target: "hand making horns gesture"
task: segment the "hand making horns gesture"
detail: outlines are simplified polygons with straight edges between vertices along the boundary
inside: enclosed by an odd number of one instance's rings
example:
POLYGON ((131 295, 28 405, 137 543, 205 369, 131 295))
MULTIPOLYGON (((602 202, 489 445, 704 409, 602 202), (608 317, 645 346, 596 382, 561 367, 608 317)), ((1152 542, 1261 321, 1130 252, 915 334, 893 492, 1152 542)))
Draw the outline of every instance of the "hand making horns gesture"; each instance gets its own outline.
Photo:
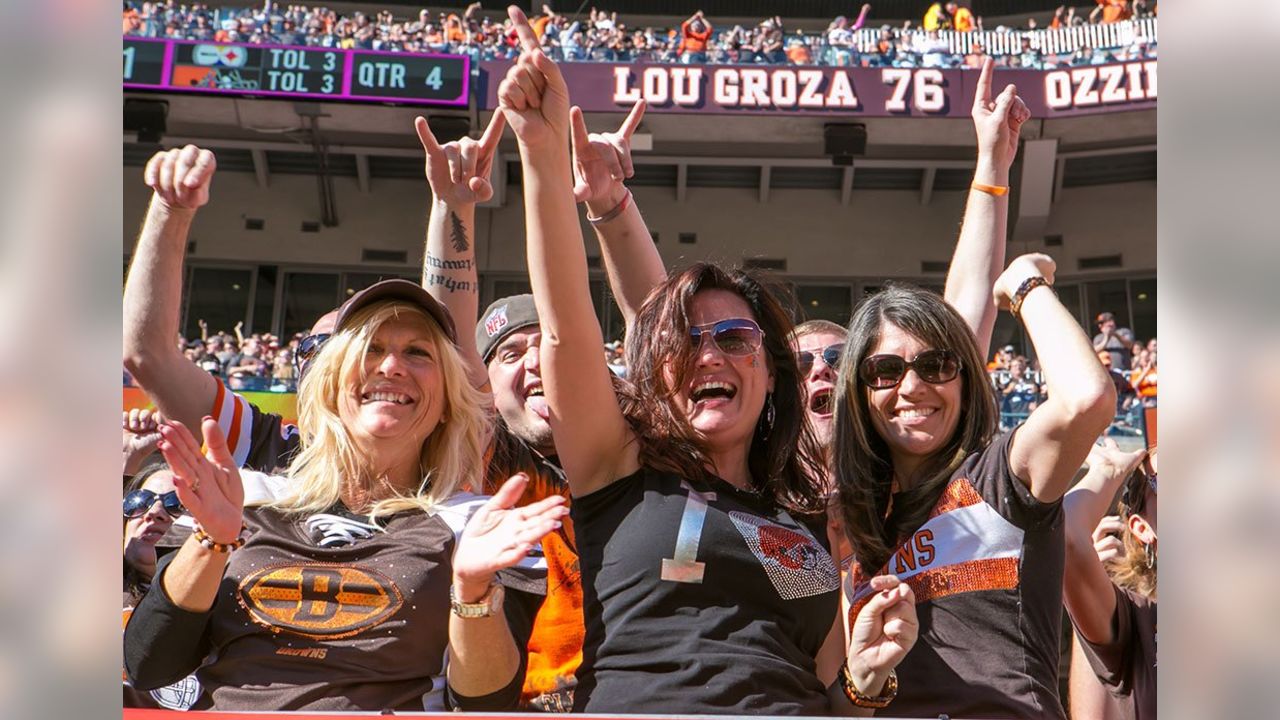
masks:
POLYGON ((604 205, 606 209, 614 207, 620 200, 624 190, 623 182, 635 174, 631 156, 631 138, 643 118, 647 105, 645 100, 639 99, 616 132, 588 133, 581 108, 575 106, 571 108, 571 131, 574 161, 574 197, 577 202, 604 205))
POLYGON ((495 153, 505 127, 504 111, 496 110, 479 142, 467 137, 441 145, 437 140, 424 117, 420 116, 415 119, 415 128, 426 153, 425 174, 436 199, 451 206, 484 202, 493 197, 493 189, 489 178, 495 153))

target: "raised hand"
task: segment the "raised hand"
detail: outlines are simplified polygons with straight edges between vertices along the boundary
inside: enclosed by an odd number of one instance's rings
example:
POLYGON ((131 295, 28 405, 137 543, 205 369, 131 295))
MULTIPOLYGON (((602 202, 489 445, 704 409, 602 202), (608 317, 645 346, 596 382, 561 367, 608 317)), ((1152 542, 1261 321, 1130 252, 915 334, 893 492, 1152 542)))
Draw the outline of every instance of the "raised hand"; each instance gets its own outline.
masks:
POLYGON ((994 58, 988 57, 984 62, 978 82, 972 113, 978 140, 979 160, 989 160, 998 172, 1007 173, 1016 155, 1021 127, 1030 117, 1030 111, 1017 93, 1016 85, 1008 84, 993 102, 992 93, 994 58))
POLYGON ((1015 258, 997 279, 993 288, 993 298, 1000 309, 1009 310, 1014 295, 1024 281, 1033 276, 1044 276, 1052 285, 1057 264, 1050 256, 1040 253, 1028 253, 1015 258))
POLYGON ((848 668, 860 691, 868 695, 878 695, 890 671, 898 665, 915 644, 920 629, 912 589, 895 576, 885 575, 872 578, 870 585, 876 592, 859 611, 850 633, 851 638, 847 656, 848 668))
POLYGON ((143 461, 156 451, 161 438, 159 428, 163 420, 157 410, 135 408, 131 410, 122 412, 122 429, 124 474, 133 474, 139 469, 143 461))
POLYGON ((562 496, 553 496, 522 507, 515 507, 530 480, 525 474, 519 474, 508 479, 498 491, 469 521, 460 538, 453 560, 455 595, 465 602, 474 601, 484 594, 498 571, 516 565, 542 537, 560 526, 560 519, 569 513, 562 496))
POLYGON ((1101 444, 1097 444, 1092 447, 1086 460, 1089 472, 1100 476, 1112 487, 1117 487, 1127 479, 1147 455, 1147 451, 1143 448, 1130 452, 1123 452, 1113 438, 1102 438, 1101 444))
POLYGON ((625 192, 624 181, 634 175, 630 142, 632 136, 643 118, 647 105, 645 100, 639 99, 617 131, 605 133, 588 133, 582 111, 577 105, 571 108, 571 132, 575 175, 574 197, 576 201, 588 203, 589 208, 598 215, 615 207, 625 192))
POLYGON ((238 467, 229 450, 224 436, 217 422, 209 417, 205 417, 201 426, 207 447, 203 451, 189 430, 180 422, 171 420, 160 427, 162 438, 159 448, 174 473, 174 486, 182 503, 214 543, 231 544, 239 537, 242 524, 244 493, 238 467))
POLYGON ((569 99, 568 90, 558 67, 542 50, 536 35, 523 11, 513 5, 508 8, 510 20, 519 38, 522 50, 517 62, 512 66, 499 86, 498 95, 500 106, 522 146, 531 147, 564 142, 568 135, 569 115, 569 99))
POLYGON ((212 152, 192 145, 159 152, 151 158, 144 170, 144 183, 154 190, 156 199, 171 209, 195 210, 208 203, 210 184, 216 168, 216 160, 212 152))
POLYGON ((1126 548, 1121 538, 1125 531, 1125 524, 1119 516, 1109 515, 1103 517, 1092 533, 1093 546, 1099 561, 1103 564, 1125 558, 1126 548))
POLYGON ((494 195, 490 178, 494 156, 506 124, 504 112, 500 109, 494 113, 479 142, 468 137, 440 145, 424 117, 415 118, 415 127, 426 154, 425 173, 435 198, 453 207, 487 201, 494 195))

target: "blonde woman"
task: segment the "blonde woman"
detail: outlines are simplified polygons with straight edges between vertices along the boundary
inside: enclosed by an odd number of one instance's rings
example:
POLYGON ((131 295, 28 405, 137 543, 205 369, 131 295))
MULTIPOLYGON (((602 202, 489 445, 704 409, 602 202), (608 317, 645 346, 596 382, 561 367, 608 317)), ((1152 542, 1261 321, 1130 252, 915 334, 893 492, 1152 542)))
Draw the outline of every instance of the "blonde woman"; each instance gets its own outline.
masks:
POLYGON ((160 449, 173 468, 177 494, 197 522, 197 531, 157 574, 126 628, 126 668, 135 688, 157 687, 195 670, 205 692, 192 709, 374 711, 501 707, 515 701, 519 657, 501 610, 501 590, 493 585, 497 571, 515 564, 566 512, 559 497, 511 511, 526 481, 514 477, 490 500, 464 492, 479 485, 489 425, 478 393, 467 379, 449 314, 418 285, 386 280, 354 296, 338 313, 335 332, 315 358, 298 391, 302 452, 288 470, 288 495, 258 507, 243 508, 245 488, 216 421, 205 417, 202 428, 208 449, 203 453, 188 429, 176 422, 163 428, 160 449))

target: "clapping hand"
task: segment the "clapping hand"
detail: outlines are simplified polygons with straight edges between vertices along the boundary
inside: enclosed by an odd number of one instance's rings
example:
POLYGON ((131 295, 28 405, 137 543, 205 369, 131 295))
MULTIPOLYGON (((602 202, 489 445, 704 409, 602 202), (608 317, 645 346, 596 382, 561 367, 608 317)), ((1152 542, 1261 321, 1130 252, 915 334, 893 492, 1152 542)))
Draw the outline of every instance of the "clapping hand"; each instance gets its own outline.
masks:
POLYGON ((504 112, 500 109, 495 111, 479 142, 468 137, 440 145, 422 116, 415 118, 415 128, 426 153, 425 174, 436 199, 452 207, 487 201, 494 195, 490 177, 494 156, 505 126, 504 112))
POLYGON ((179 499, 214 543, 231 544, 240 536, 242 524, 244 492, 237 464, 231 454, 224 436, 217 422, 207 416, 201 426, 206 445, 203 451, 189 429, 177 421, 170 421, 160 427, 162 438, 158 447, 174 473, 173 480, 179 499))
POLYGON ((462 533, 453 561, 455 596, 464 602, 472 602, 484 595, 499 570, 511 567, 521 561, 541 538, 560 526, 560 520, 568 514, 565 497, 555 495, 522 507, 515 507, 530 480, 525 474, 519 474, 507 480, 492 498, 474 514, 462 533))
POLYGON ((1056 270, 1056 263, 1050 256, 1040 253, 1028 253, 1015 258, 997 279, 993 287, 993 296, 998 308, 1005 310, 1010 309, 1013 296, 1024 281, 1033 276, 1042 276, 1052 284, 1056 270))

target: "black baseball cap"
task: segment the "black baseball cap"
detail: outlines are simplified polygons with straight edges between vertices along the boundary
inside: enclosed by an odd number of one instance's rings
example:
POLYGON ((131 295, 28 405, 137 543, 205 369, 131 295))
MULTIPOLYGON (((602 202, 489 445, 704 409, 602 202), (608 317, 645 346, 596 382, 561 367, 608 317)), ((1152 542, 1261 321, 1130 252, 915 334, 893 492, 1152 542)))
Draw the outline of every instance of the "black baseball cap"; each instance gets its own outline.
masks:
POLYGON ((491 304, 481 316, 475 330, 476 346, 485 365, 489 362, 497 347, 504 339, 517 330, 534 325, 540 325, 540 320, 532 294, 522 294, 499 299, 491 304))

